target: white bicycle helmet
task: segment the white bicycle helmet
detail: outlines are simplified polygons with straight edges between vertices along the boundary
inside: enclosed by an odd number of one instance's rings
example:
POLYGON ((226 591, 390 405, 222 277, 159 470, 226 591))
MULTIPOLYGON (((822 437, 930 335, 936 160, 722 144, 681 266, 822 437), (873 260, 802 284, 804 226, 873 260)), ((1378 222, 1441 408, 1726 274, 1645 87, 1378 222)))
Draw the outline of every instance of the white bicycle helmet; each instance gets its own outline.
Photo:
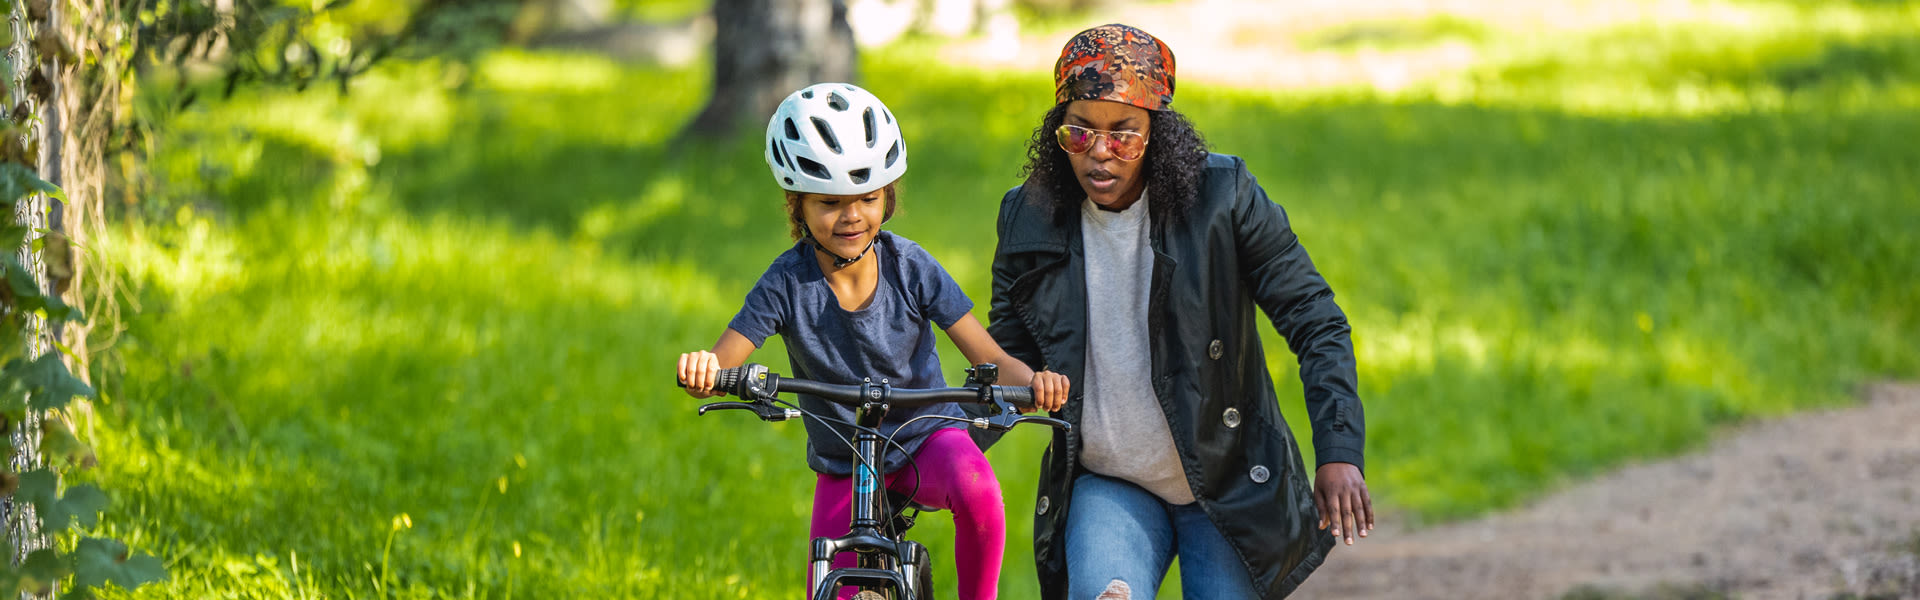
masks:
POLYGON ((773 114, 767 129, 766 160, 778 185, 789 191, 830 195, 855 195, 869 193, 897 180, 906 171, 906 154, 900 128, 892 114, 876 96, 861 88, 843 82, 811 85, 788 96, 773 114))

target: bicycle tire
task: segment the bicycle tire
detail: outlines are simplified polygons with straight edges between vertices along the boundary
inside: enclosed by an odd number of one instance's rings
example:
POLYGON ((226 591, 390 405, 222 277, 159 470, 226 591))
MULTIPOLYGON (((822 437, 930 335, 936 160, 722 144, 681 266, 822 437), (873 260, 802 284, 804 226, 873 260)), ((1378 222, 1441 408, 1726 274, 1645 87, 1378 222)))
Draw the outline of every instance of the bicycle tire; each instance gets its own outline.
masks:
POLYGON ((916 599, 923 600, 933 598, 932 583, 931 554, 923 550, 913 563, 917 570, 914 583, 915 588, 913 594, 916 599))

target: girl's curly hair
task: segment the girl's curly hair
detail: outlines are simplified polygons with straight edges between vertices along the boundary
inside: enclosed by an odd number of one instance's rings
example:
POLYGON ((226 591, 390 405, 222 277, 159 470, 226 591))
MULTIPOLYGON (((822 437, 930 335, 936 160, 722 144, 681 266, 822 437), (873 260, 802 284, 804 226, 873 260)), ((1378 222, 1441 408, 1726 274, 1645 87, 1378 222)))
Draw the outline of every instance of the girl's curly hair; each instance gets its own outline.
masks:
MULTIPOLYGON (((1154 223, 1173 223, 1181 220, 1197 199, 1208 152, 1205 140, 1186 118, 1175 110, 1150 111, 1149 141, 1143 161, 1152 200, 1149 205, 1150 217, 1154 223)), ((1034 131, 1027 150, 1028 160, 1021 173, 1029 200, 1037 206, 1051 208, 1056 224, 1076 217, 1085 194, 1071 165, 1068 153, 1057 144, 1054 131, 1063 124, 1069 103, 1059 103, 1045 115, 1042 125, 1034 131)))

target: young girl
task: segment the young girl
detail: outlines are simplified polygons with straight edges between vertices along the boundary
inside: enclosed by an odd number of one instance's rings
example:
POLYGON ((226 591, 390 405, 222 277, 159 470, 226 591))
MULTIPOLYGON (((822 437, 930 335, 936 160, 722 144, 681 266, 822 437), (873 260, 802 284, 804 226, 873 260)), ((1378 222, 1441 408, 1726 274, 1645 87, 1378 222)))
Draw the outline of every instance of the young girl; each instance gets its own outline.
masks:
MULTIPOLYGON (((785 98, 768 125, 766 158, 776 181, 784 190, 795 246, 774 260, 711 351, 689 352, 680 356, 677 375, 694 398, 711 397, 718 369, 741 365, 768 337, 777 334, 785 340, 794 377, 853 385, 865 379, 886 380, 899 389, 946 387, 929 322, 940 326, 969 362, 1000 364, 1002 385, 1033 385, 1038 407, 1056 411, 1067 399, 1069 385, 1064 375, 1037 372, 1005 353, 970 312, 973 304, 944 270, 920 245, 880 228, 892 216, 897 200, 895 182, 907 169, 904 145, 897 120, 874 95, 850 84, 814 84, 785 98)), ((898 451, 888 452, 883 467, 888 488, 904 492, 918 488, 916 502, 952 511, 955 523, 959 598, 994 599, 1005 544, 1004 509, 1000 488, 983 453, 964 429, 952 421, 924 419, 902 428, 909 419, 926 414, 963 415, 956 403, 888 411, 880 435, 891 435, 914 460, 898 451)), ((850 531, 852 456, 850 428, 807 418, 808 460, 817 475, 811 536, 842 537, 850 531)), ((853 422, 854 410, 802 394, 798 400, 805 410, 853 422)), ((844 553, 832 566, 852 567, 854 557, 844 553)))

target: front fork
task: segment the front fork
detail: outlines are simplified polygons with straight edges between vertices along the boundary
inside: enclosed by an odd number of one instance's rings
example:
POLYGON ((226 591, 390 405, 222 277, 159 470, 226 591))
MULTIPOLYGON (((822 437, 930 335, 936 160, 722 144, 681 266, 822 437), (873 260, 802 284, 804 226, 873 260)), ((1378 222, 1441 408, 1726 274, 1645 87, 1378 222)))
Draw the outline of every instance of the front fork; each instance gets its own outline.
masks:
POLYGON ((814 599, 834 599, 840 587, 850 585, 881 591, 890 600, 923 600, 931 597, 930 554, 922 544, 911 540, 892 541, 855 531, 846 538, 815 538, 812 545, 809 588, 814 599), (831 563, 835 556, 845 552, 858 552, 860 561, 859 568, 833 570, 831 563))

